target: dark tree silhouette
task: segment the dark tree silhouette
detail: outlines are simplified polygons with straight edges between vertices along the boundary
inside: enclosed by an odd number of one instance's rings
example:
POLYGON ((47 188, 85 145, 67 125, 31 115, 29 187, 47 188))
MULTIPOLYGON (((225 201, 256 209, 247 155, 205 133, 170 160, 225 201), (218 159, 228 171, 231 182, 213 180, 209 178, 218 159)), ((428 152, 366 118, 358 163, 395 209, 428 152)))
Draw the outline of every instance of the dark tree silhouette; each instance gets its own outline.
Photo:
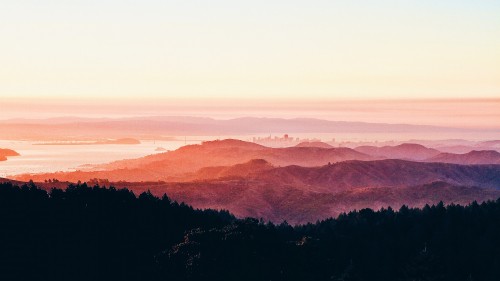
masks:
POLYGON ((466 206, 440 204, 417 209, 404 206, 397 212, 390 208, 377 211, 367 209, 343 214, 336 218, 294 227, 285 222, 278 225, 251 218, 237 219, 226 211, 196 210, 182 203, 173 202, 166 194, 160 199, 147 192, 137 196, 125 189, 99 187, 97 183, 91 187, 84 183, 70 185, 66 190, 54 189, 47 191, 37 188, 33 181, 18 187, 8 183, 0 184, 0 280, 418 280, 500 280, 500 200, 466 206))

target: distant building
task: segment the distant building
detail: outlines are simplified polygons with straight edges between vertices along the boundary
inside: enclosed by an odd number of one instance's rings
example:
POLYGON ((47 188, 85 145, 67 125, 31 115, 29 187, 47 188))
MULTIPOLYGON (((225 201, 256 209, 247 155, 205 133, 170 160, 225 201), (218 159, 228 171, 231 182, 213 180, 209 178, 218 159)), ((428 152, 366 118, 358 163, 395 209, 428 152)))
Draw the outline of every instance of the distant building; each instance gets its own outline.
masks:
POLYGON ((288 147, 296 145, 303 142, 317 142, 321 141, 320 139, 316 139, 316 138, 311 139, 307 138, 303 139, 291 137, 290 138, 289 134, 284 134, 282 137, 269 135, 270 136, 264 137, 253 137, 252 139, 254 143, 256 143, 267 146, 272 147, 288 147))

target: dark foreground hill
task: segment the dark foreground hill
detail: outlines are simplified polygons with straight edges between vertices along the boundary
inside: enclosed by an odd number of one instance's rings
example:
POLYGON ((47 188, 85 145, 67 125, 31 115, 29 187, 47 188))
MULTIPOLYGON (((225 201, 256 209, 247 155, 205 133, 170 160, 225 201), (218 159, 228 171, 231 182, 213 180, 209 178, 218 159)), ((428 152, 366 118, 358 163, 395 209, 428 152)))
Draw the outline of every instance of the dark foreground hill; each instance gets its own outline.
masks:
POLYGON ((0 280, 241 280, 438 280, 500 280, 500 200, 480 204, 474 203, 465 207, 455 205, 445 206, 441 203, 421 209, 410 209, 404 206, 397 211, 386 209, 375 212, 369 209, 343 214, 337 218, 306 225, 293 227, 285 223, 277 225, 253 219, 236 219, 227 212, 201 211, 173 202, 166 196, 159 199, 146 192, 137 197, 129 191, 96 187, 90 188, 85 185, 71 186, 65 190, 54 189, 48 193, 29 183, 19 188, 3 182, 0 186, 0 280))

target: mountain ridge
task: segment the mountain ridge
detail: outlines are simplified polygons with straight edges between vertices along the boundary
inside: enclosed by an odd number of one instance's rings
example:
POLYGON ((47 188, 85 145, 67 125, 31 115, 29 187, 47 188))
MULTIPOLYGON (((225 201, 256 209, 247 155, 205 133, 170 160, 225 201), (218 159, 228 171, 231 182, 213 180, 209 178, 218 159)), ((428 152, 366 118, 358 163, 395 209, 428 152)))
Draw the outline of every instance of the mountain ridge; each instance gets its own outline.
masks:
POLYGON ((179 116, 154 116, 150 117, 102 118, 84 118, 80 117, 40 119, 20 119, 0 120, 0 129, 7 140, 15 136, 27 139, 66 139, 69 134, 75 138, 122 138, 131 136, 137 138, 143 137, 154 138, 167 135, 174 136, 199 136, 261 134, 272 132, 303 133, 376 133, 391 132, 395 133, 416 132, 498 132, 498 129, 477 129, 422 125, 360 122, 352 121, 337 121, 313 118, 269 118, 247 117, 228 119, 216 119, 205 117, 179 116))
POLYGON ((463 154, 445 153, 441 153, 437 155, 426 160, 426 161, 433 162, 453 163, 472 164, 500 164, 500 153, 494 150, 474 150, 463 154))
POLYGON ((408 143, 404 143, 399 145, 393 146, 385 146, 381 147, 371 146, 361 146, 354 148, 357 151, 376 157, 382 157, 390 159, 399 159, 418 160, 416 161, 424 160, 430 158, 439 154, 440 152, 439 150, 427 147, 419 144, 408 143))

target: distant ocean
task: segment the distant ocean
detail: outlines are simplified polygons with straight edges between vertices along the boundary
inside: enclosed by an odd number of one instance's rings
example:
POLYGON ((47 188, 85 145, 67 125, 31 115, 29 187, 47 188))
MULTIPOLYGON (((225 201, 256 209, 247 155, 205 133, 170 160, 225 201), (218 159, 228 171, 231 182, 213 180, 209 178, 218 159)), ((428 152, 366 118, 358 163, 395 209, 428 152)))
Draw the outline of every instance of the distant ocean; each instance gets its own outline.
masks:
MULTIPOLYGON (((0 177, 5 177, 9 175, 28 173, 38 173, 62 171, 73 171, 79 169, 84 169, 80 166, 87 164, 100 164, 125 159, 137 158, 165 151, 156 151, 160 147, 169 150, 174 150, 185 145, 185 141, 141 141, 141 144, 129 145, 32 145, 37 142, 23 141, 0 140, 0 148, 8 148, 16 151, 22 156, 13 157, 9 157, 7 161, 0 161, 0 177)), ((186 141, 186 144, 201 143, 199 141, 186 141)))

